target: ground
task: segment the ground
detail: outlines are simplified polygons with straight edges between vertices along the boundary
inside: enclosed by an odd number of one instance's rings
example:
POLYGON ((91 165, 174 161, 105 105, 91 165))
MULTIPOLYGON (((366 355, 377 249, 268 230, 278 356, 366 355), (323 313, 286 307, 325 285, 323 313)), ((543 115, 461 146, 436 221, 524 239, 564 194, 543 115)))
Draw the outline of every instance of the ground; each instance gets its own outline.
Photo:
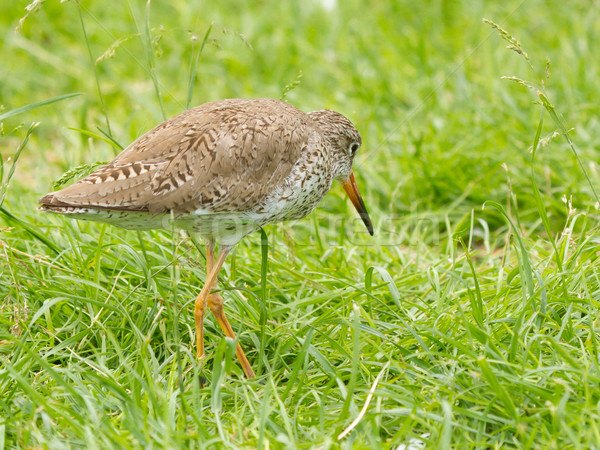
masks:
POLYGON ((0 178, 0 447, 51 448, 77 447, 394 448, 420 442, 428 448, 600 448, 600 444, 598 210, 600 175, 598 166, 600 3, 585 1, 426 2, 268 1, 254 3, 166 1, 106 2, 15 1, 0 4, 0 109, 2 170, 0 178), (246 381, 234 355, 234 347, 209 315, 206 325, 208 359, 200 366, 194 356, 193 300, 205 279, 202 243, 171 231, 136 232, 39 213, 36 202, 68 170, 109 160, 124 146, 166 118, 206 101, 231 97, 282 97, 304 111, 332 108, 353 119, 364 140, 354 168, 376 230, 370 238, 340 187, 336 185, 314 213, 301 221, 272 226, 245 239, 228 260, 220 279, 227 312, 258 378, 246 381))

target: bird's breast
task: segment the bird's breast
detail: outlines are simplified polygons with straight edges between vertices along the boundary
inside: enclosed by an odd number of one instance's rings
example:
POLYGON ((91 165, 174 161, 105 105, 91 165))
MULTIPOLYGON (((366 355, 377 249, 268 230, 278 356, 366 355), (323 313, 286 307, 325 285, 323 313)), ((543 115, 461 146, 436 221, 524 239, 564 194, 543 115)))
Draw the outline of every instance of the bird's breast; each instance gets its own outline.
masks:
POLYGON ((262 225, 282 221, 300 219, 312 212, 331 187, 333 176, 326 159, 320 153, 314 152, 297 162, 290 174, 277 186, 271 192, 260 205, 254 208, 251 215, 262 225))

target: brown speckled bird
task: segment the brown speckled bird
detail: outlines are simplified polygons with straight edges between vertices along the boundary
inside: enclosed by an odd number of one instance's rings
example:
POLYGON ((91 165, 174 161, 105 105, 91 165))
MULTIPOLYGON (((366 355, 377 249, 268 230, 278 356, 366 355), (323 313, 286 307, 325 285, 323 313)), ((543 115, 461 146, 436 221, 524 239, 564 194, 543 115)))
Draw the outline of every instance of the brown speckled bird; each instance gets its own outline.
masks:
MULTIPOLYGON (((211 292, 216 288, 218 274, 228 253, 243 237, 267 224, 304 217, 312 211, 329 190, 334 179, 341 183, 371 235, 373 228, 352 172, 352 162, 361 144, 361 137, 353 124, 345 116, 330 110, 313 111, 307 114, 282 101, 271 99, 229 99, 207 103, 184 112, 162 123, 136 140, 112 161, 78 182, 62 190, 50 193, 40 199, 41 210, 68 215, 73 218, 99 221, 130 229, 181 228, 200 235, 207 241, 207 273, 206 282, 195 302, 195 319, 198 359, 203 356, 203 320, 208 305, 227 336, 235 340, 234 333, 223 311, 223 300, 220 294, 211 292), (220 246, 216 259, 214 252, 216 243, 220 246)), ((253 377, 254 373, 239 343, 236 352, 247 378, 253 377)))

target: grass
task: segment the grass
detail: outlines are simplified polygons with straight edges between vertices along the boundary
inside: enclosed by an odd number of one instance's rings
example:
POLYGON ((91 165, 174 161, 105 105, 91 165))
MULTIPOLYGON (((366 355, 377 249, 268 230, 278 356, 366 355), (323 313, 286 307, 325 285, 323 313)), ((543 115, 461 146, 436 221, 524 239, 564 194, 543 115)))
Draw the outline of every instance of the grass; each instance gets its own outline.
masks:
POLYGON ((38 2, 15 34, 28 2, 4 2, 0 7, 1 53, 0 79, 2 180, 0 220, 0 447, 173 448, 183 447, 300 448, 394 448, 420 440, 429 448, 600 448, 598 215, 596 191, 600 190, 596 136, 599 125, 598 4, 580 1, 426 2, 415 8, 413 2, 264 2, 254 5, 227 1, 199 6, 190 1, 121 2, 110 8, 92 2, 38 2), (235 359, 235 344, 224 338, 211 315, 205 324, 209 358, 203 368, 195 361, 192 304, 204 279, 204 255, 195 242, 177 232, 157 231, 139 233, 38 213, 35 203, 66 170, 111 159, 121 148, 166 117, 211 99, 238 97, 284 97, 305 111, 327 107, 349 115, 362 133, 364 145, 354 168, 377 231, 370 239, 340 188, 335 186, 314 214, 302 221, 267 227, 268 266, 261 256, 261 233, 247 237, 229 258, 221 277, 228 315, 257 374, 256 380, 246 380, 235 359), (506 50, 498 31, 481 21, 485 16, 508 30, 528 57, 506 50))

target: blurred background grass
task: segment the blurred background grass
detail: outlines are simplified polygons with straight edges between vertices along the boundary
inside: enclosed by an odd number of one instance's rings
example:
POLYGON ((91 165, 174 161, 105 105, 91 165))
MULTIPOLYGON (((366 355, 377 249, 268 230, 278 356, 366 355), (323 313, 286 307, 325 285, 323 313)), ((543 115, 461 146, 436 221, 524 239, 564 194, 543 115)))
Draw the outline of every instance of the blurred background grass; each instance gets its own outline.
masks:
MULTIPOLYGON (((303 110, 334 108, 350 116, 359 126, 366 142, 358 166, 370 155, 368 171, 380 172, 384 164, 393 177, 383 177, 365 188, 377 191, 371 202, 380 202, 387 212, 390 202, 398 213, 417 206, 442 208, 465 195, 464 207, 479 206, 485 199, 502 199, 506 192, 506 175, 500 164, 507 162, 515 172, 530 156, 525 150, 532 142, 532 124, 537 121, 538 111, 530 106, 532 98, 499 77, 504 74, 531 77, 523 60, 503 50, 495 32, 481 23, 482 16, 503 23, 516 32, 541 72, 547 55, 552 60, 550 93, 570 122, 588 130, 597 126, 596 84, 597 67, 588 55, 598 39, 594 5, 526 2, 427 2, 414 9, 401 2, 377 2, 368 6, 359 2, 309 2, 301 6, 292 2, 264 3, 242 8, 236 2, 202 6, 188 2, 152 2, 150 20, 154 67, 150 67, 145 48, 145 3, 130 2, 112 8, 83 3, 81 8, 93 60, 101 56, 120 39, 129 38, 114 50, 114 56, 95 64, 113 137, 123 146, 162 120, 186 109, 190 64, 210 25, 214 23, 198 66, 191 105, 225 97, 280 97, 283 89, 302 73, 301 84, 288 94, 288 100, 303 110), (149 71, 154 70, 165 108, 162 114, 149 71)), ((31 167, 23 167, 20 172, 46 175, 39 185, 25 184, 41 193, 48 188, 47 182, 75 164, 110 159, 117 150, 100 142, 91 143, 67 126, 96 131, 97 126, 107 129, 76 4, 49 2, 24 22, 22 32, 15 35, 14 28, 23 13, 23 3, 13 2, 4 13, 1 103, 8 109, 69 92, 84 92, 81 98, 32 113, 27 119, 43 122, 34 137, 37 151, 29 150, 31 167), (44 172, 40 171, 33 154, 44 153, 44 172)), ((562 184, 553 197, 580 191, 580 179, 571 177, 573 161, 559 148, 543 159, 564 172, 545 176, 551 185, 562 184), (551 183, 554 175, 562 181, 551 183)), ((593 155, 584 134, 578 142, 588 160, 593 155)), ((5 130, 24 120, 21 116, 5 123, 5 130)))
MULTIPOLYGON (((22 222, 3 216, 2 311, 2 435, 9 446, 80 445, 144 446, 209 445, 337 446, 337 434, 356 417, 377 374, 391 361, 368 414, 342 446, 396 446, 418 437, 432 446, 586 447, 599 444, 596 337, 598 294, 596 200, 565 140, 558 136, 538 151, 534 173, 553 236, 546 235, 531 187, 530 152, 541 112, 534 93, 500 77, 509 75, 537 81, 546 77, 546 56, 551 62, 546 92, 566 120, 586 170, 598 186, 597 148, 600 3, 596 1, 414 2, 309 1, 305 2, 172 2, 39 2, 15 33, 28 1, 3 2, 0 6, 0 102, 5 111, 72 92, 82 95, 4 120, 0 148, 6 181, 10 160, 31 122, 40 121, 21 155, 2 207, 22 222), (118 148, 72 128, 109 135, 123 147, 164 119, 205 101, 231 97, 278 97, 297 80, 285 99, 305 111, 331 107, 354 120, 364 139, 354 168, 378 232, 372 241, 365 235, 337 186, 310 219, 270 228, 269 324, 261 323, 259 302, 260 236, 251 236, 240 245, 228 268, 228 284, 249 290, 225 293, 241 340, 253 364, 264 364, 262 384, 238 380, 230 348, 215 327, 207 325, 216 356, 207 363, 213 383, 203 390, 191 375, 201 370, 185 350, 192 341, 189 304, 203 280, 203 259, 189 240, 161 232, 135 233, 38 214, 35 202, 63 172, 80 164, 112 159, 118 148), (534 71, 480 20, 485 16, 512 31, 529 54, 534 71), (481 206, 490 199, 502 204, 518 228, 512 231, 497 210, 481 206), (28 225, 60 249, 58 256, 26 230, 28 225), (528 260, 538 278, 526 284, 528 260), (586 217, 570 212, 563 195, 586 217), (190 92, 191 66, 199 58, 190 92), (525 252, 516 244, 515 235, 525 240, 525 252)), ((541 137, 551 136, 557 127, 546 116, 541 137)))

